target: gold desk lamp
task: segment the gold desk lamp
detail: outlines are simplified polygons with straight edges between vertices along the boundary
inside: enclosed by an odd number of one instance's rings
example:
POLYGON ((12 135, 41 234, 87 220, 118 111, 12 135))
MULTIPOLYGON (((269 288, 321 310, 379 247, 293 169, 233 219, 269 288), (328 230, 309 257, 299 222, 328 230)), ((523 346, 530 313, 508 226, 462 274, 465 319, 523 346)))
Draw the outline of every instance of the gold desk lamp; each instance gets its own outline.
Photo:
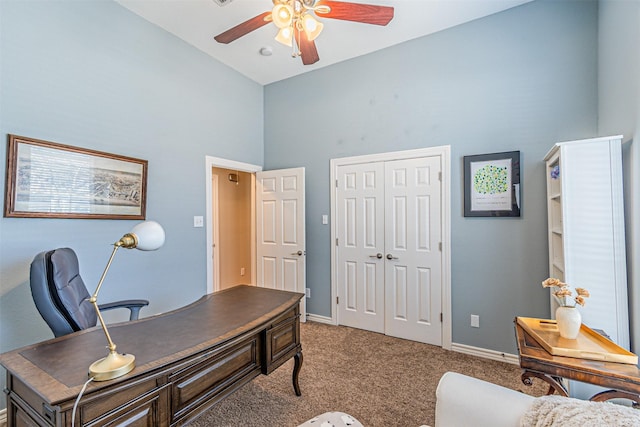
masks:
POLYGON ((145 221, 135 226, 130 232, 126 234, 119 240, 113 244, 114 248, 103 273, 99 281, 96 289, 89 301, 93 304, 99 320, 108 342, 109 355, 91 364, 89 368, 89 375, 95 381, 104 381, 116 378, 124 375, 134 369, 135 365, 135 356, 131 354, 120 354, 116 352, 116 346, 113 342, 100 312, 97 301, 98 294, 115 255, 118 249, 122 247, 129 249, 134 248, 145 251, 151 251, 156 250, 164 244, 165 238, 165 233, 162 227, 156 221, 145 221))

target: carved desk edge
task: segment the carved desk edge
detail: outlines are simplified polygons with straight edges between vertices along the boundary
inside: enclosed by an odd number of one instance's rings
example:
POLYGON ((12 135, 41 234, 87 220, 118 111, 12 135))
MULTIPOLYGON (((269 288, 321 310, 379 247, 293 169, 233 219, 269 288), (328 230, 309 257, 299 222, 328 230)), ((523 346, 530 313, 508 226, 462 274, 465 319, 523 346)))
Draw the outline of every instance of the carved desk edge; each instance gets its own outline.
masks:
MULTIPOLYGON (((301 395, 298 379, 302 364, 302 350, 299 331, 299 302, 303 294, 246 286, 240 286, 205 296, 186 306, 170 312, 110 326, 110 331, 122 327, 131 332, 133 325, 161 323, 172 316, 189 318, 189 310, 196 310, 208 320, 214 308, 224 310, 211 301, 247 297, 254 298, 256 307, 246 309, 247 323, 233 324, 228 328, 212 327, 214 335, 195 345, 188 345, 180 351, 154 359, 144 361, 130 373, 114 380, 90 383, 84 396, 97 396, 110 401, 124 388, 139 389, 144 397, 150 393, 147 383, 151 380, 154 396, 146 404, 155 408, 149 416, 152 423, 162 426, 179 425, 187 422, 261 373, 268 374, 288 360, 294 358, 292 381, 296 395, 301 395), (229 360, 233 361, 225 371, 230 376, 219 379, 224 388, 214 396, 210 390, 195 390, 205 398, 197 399, 190 395, 193 391, 179 384, 180 376, 195 375, 196 367, 210 371, 229 360), (174 407, 179 400, 185 398, 183 407, 174 407), (215 365, 208 359, 217 360, 215 365)), ((7 407, 9 426, 23 421, 25 412, 32 422, 25 425, 70 425, 69 409, 87 379, 84 361, 76 363, 73 369, 81 373, 81 380, 73 379, 73 384, 63 383, 52 373, 35 364, 23 355, 49 345, 68 347, 92 334, 99 336, 98 352, 104 352, 104 337, 100 326, 11 351, 0 356, 0 362, 7 370, 7 407), (18 421, 14 411, 23 410, 18 421), (47 406, 40 413, 38 405, 47 406)), ((101 425, 114 421, 106 416, 99 415, 88 421, 93 425, 101 425)), ((88 360, 94 359, 94 354, 89 354, 88 360)), ((79 360, 88 357, 79 354, 79 360)), ((92 409, 89 402, 87 413, 92 409)))
POLYGON ((640 405, 640 371, 635 367, 625 364, 616 364, 612 362, 605 363, 619 366, 621 370, 636 371, 635 379, 627 375, 598 369, 595 365, 600 364, 604 366, 605 362, 592 361, 588 361, 595 366, 590 368, 578 364, 582 360, 561 356, 553 356, 540 346, 531 346, 527 344, 527 336, 531 342, 536 342, 517 322, 517 317, 514 321, 520 364, 522 370, 521 379, 522 383, 530 387, 533 383, 533 378, 538 378, 550 385, 546 395, 558 394, 565 397, 569 397, 569 392, 563 382, 563 378, 597 385, 608 389, 594 395, 588 400, 595 401, 605 401, 617 398, 624 398, 633 401, 634 405, 640 405))

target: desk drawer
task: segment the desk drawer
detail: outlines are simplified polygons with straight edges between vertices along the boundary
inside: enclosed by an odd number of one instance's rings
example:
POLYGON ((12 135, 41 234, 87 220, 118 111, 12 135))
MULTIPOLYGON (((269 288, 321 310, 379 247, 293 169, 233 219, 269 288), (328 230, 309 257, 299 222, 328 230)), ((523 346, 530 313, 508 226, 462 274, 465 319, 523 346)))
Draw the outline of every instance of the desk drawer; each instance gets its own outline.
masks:
POLYGON ((206 407, 211 406, 255 377, 260 374, 260 354, 261 342, 259 334, 255 334, 237 342, 220 351, 215 352, 203 358, 199 358, 194 364, 183 369, 171 376, 170 381, 172 385, 172 423, 194 410, 203 409, 198 407, 206 403, 206 407))
POLYGON ((121 415, 115 415, 122 411, 129 412, 133 410, 131 404, 136 401, 141 402, 142 406, 147 407, 147 403, 149 396, 155 401, 159 395, 159 390, 156 379, 150 379, 136 382, 125 386, 117 386, 107 391, 104 391, 95 396, 89 392, 84 398, 83 402, 79 407, 77 416, 81 421, 83 425, 109 425, 109 421, 105 421, 105 418, 110 419, 119 417, 121 415))
POLYGON ((7 413, 9 426, 24 426, 41 425, 45 426, 54 425, 57 413, 49 407, 45 401, 18 378, 9 374, 7 376, 7 387, 8 391, 7 400, 7 413))
POLYGON ((299 313, 297 305, 295 310, 290 311, 287 316, 281 319, 270 328, 266 330, 266 335, 265 342, 266 346, 265 357, 266 359, 263 368, 263 373, 270 374, 270 373, 300 350, 300 342, 299 313))
POLYGON ((8 405, 7 407, 8 425, 13 425, 19 427, 30 427, 51 426, 50 421, 46 420, 36 413, 23 402, 19 397, 10 395, 10 396, 7 400, 8 405))
POLYGON ((115 410, 107 412, 91 422, 83 422, 81 425, 88 427, 153 427, 168 426, 166 414, 167 406, 166 404, 167 398, 166 392, 168 387, 155 390, 131 401, 127 404, 115 410))

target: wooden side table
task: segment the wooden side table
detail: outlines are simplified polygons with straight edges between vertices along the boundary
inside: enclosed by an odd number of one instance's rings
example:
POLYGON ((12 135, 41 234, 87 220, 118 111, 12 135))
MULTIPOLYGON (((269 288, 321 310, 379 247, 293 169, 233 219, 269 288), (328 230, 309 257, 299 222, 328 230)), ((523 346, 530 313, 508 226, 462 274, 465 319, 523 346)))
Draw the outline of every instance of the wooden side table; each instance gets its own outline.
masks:
POLYGON ((607 362, 552 355, 548 352, 514 320, 520 363, 522 370, 521 380, 526 385, 531 386, 533 378, 538 378, 549 384, 548 394, 558 393, 563 396, 568 396, 568 392, 561 379, 574 380, 600 386, 609 389, 592 396, 589 400, 596 401, 604 401, 616 398, 625 398, 634 401, 636 405, 640 405, 640 371, 636 365, 621 363, 607 362))

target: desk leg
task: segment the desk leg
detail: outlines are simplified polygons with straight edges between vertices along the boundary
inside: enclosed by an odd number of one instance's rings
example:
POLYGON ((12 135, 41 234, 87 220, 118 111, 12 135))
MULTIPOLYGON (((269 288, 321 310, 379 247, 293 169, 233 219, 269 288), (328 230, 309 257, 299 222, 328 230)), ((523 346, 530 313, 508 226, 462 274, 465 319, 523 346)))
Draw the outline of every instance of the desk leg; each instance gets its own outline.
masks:
POLYGON ((632 393, 619 390, 608 390, 596 394, 589 399, 592 401, 601 402, 616 398, 622 398, 631 400, 634 402, 634 406, 640 405, 640 395, 632 393))
POLYGON ((302 351, 297 352, 294 357, 294 362, 295 362, 293 371, 292 380, 294 389, 296 396, 301 396, 301 392, 298 379, 301 368, 302 367, 303 359, 302 351))
POLYGON ((560 378, 551 376, 550 375, 538 372, 526 370, 523 370, 521 377, 522 383, 530 387, 533 383, 531 378, 534 377, 541 379, 550 385, 547 395, 550 395, 556 392, 560 395, 566 397, 569 395, 567 390, 562 383, 560 378))

